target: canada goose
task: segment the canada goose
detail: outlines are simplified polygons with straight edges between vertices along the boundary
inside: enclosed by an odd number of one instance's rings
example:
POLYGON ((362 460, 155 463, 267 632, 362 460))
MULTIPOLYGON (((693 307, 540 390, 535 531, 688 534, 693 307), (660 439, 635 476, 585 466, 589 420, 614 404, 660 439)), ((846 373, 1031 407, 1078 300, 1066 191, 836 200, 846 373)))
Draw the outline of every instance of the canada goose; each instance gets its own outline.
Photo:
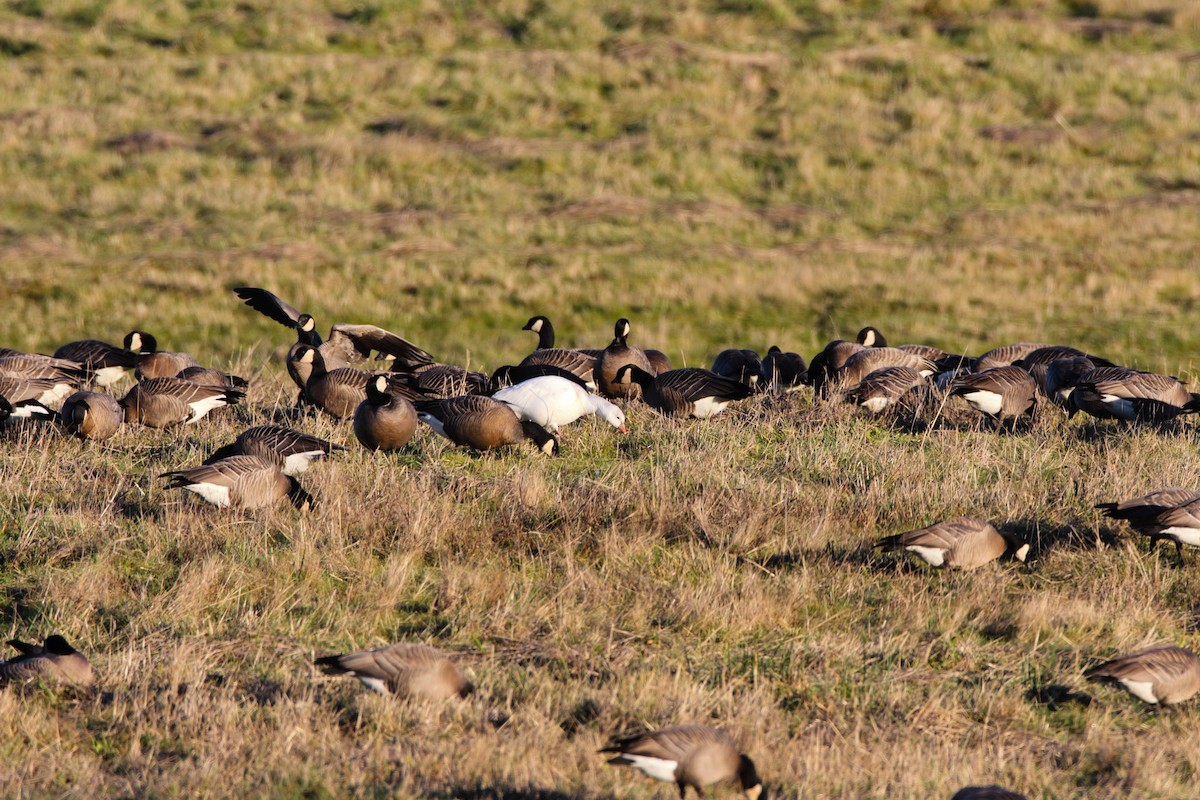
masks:
POLYGON ((366 383, 366 397, 356 409, 353 418, 353 431, 358 440, 366 449, 389 451, 403 448, 414 434, 418 421, 416 411, 410 399, 391 393, 387 377, 378 375, 368 379, 366 383))
POLYGON ((903 366, 891 366, 876 370, 868 374, 853 388, 846 393, 846 400, 877 414, 907 395, 914 389, 926 383, 926 378, 914 368, 903 366))
POLYGON ((412 368, 401 367, 393 373, 405 385, 417 392, 419 396, 442 399, 484 392, 488 387, 488 376, 456 365, 439 363, 433 363, 412 368))
POLYGON ((216 449, 203 463, 208 464, 237 455, 252 455, 273 463, 286 475, 295 476, 305 472, 313 461, 323 458, 335 451, 345 450, 345 448, 322 439, 284 426, 269 424, 249 428, 238 435, 234 442, 216 449))
POLYGON ((1119 685, 1148 704, 1172 704, 1182 702, 1190 698, 1200 690, 1200 658, 1190 650, 1170 645, 1159 645, 1123 655, 1090 668, 1083 673, 1088 681, 1119 685))
POLYGON ((959 517, 939 522, 930 526, 887 537, 876 543, 875 547, 890 551, 902 549, 915 553, 932 566, 971 570, 996 559, 1011 548, 1017 561, 1025 562, 1031 545, 1020 541, 1014 536, 1000 532, 988 522, 968 517, 959 517))
POLYGON ((48 418, 54 416, 53 408, 60 407, 62 402, 72 391, 50 378, 21 379, 0 375, 0 397, 4 397, 9 404, 11 418, 48 418))
POLYGON ((891 347, 873 347, 861 350, 851 355, 833 377, 837 384, 846 390, 852 389, 867 375, 879 369, 892 366, 913 368, 925 377, 936 373, 936 365, 930 361, 915 353, 891 347))
POLYGON ((25 353, 17 351, 9 351, 0 356, 0 375, 21 379, 48 378, 69 386, 73 389, 78 387, 85 376, 85 371, 82 365, 77 362, 36 354, 25 353))
POLYGON ((366 399, 366 381, 373 373, 348 367, 328 369, 323 355, 318 348, 307 345, 301 345, 293 349, 295 364, 303 366, 300 374, 304 375, 303 392, 306 398, 323 411, 338 419, 351 418, 361 402, 366 399))
POLYGON ((128 349, 97 340, 80 340, 65 344, 55 351, 55 357, 69 360, 81 364, 94 385, 106 387, 122 379, 137 366, 138 355, 128 349))
POLYGON ((860 330, 856 336, 856 342, 868 348, 881 348, 889 346, 883 334, 876 328, 872 326, 866 326, 860 330))
POLYGON ((1042 378, 1041 387, 1043 391, 1052 401, 1061 406, 1067 406, 1070 396, 1084 375, 1094 369, 1096 365, 1087 356, 1075 356, 1056 359, 1047 364, 1042 378))
POLYGON ((982 372, 997 367, 1011 365, 1033 352, 1052 345, 1037 343, 1021 342, 997 347, 990 350, 977 357, 973 366, 973 372, 982 372))
POLYGON ((1113 363, 1105 359, 1091 355, 1072 347, 1059 345, 1054 345, 1040 348, 1029 353, 1013 363, 1027 370, 1034 378, 1039 387, 1044 387, 1046 373, 1049 366, 1057 360, 1065 358, 1087 358, 1096 367, 1114 367, 1113 363))
POLYGON ((595 414, 625 434, 625 416, 619 407, 604 398, 591 394, 577 383, 558 376, 549 375, 529 379, 495 392, 492 397, 508 405, 522 421, 531 421, 556 434, 560 426, 568 424, 587 414, 595 414))
POLYGON ((763 368, 762 360, 758 353, 750 349, 727 349, 722 351, 715 357, 711 371, 719 376, 735 380, 757 389, 762 376, 763 368))
POLYGON ((631 767, 656 780, 676 782, 681 798, 685 798, 687 788, 691 786, 701 798, 704 788, 714 783, 738 781, 748 800, 766 800, 767 795, 752 759, 740 752, 732 738, 725 732, 704 725, 688 724, 615 739, 598 752, 618 754, 608 760, 608 764, 631 767))
POLYGON ((206 416, 209 411, 228 405, 235 405, 245 398, 245 391, 221 386, 203 386, 172 377, 158 377, 144 380, 134 385, 120 402, 125 411, 125 422, 136 422, 152 428, 164 428, 176 425, 194 423, 206 416))
POLYGON ((558 440, 541 426, 531 422, 522 422, 511 408, 501 401, 482 395, 465 395, 449 399, 419 400, 414 403, 420 420, 428 425, 438 434, 456 444, 479 450, 486 450, 519 443, 531 438, 537 447, 549 456, 558 452, 558 440))
POLYGON ((762 360, 762 386, 769 391, 792 392, 801 388, 808 380, 808 368, 802 356, 793 352, 785 352, 775 345, 771 345, 762 360))
POLYGON ((298 510, 312 511, 316 505, 314 498, 302 489, 295 478, 285 475, 273 461, 251 455, 238 455, 186 469, 167 472, 159 476, 169 480, 166 488, 183 488, 195 493, 208 502, 222 508, 231 507, 254 509, 275 505, 287 497, 298 510))
POLYGON ((149 333, 135 330, 126 335, 124 342, 125 347, 137 355, 135 374, 138 381, 150 378, 173 377, 186 368, 200 365, 193 357, 186 353, 159 351, 156 338, 149 333))
POLYGON ((383 694, 391 693, 402 697, 444 700, 453 697, 465 698, 475 689, 443 651, 423 644, 398 643, 374 649, 318 658, 313 662, 326 673, 335 675, 352 674, 370 689, 383 694))
POLYGON ((94 681, 91 665, 83 654, 76 650, 60 635, 54 634, 45 639, 43 645, 30 644, 15 639, 9 640, 8 644, 20 652, 18 656, 0 663, 0 684, 29 682, 42 679, 85 687, 92 686, 94 681))
POLYGON ((1018 366, 1004 366, 958 376, 950 385, 950 395, 961 397, 975 409, 1001 423, 1006 419, 1014 419, 1023 414, 1031 413, 1036 403, 1037 386, 1029 373, 1018 366))
POLYGON ((205 385, 220 385, 232 388, 247 389, 250 383, 244 378, 214 369, 200 366, 192 366, 182 370, 174 377, 194 383, 205 385))
POLYGON ((1122 368, 1100 367, 1083 374, 1069 398, 1068 407, 1069 416, 1080 410, 1101 419, 1119 419, 1130 421, 1162 414, 1163 410, 1141 401, 1152 401, 1180 409, 1179 413, 1195 410, 1200 404, 1200 396, 1192 393, 1175 377, 1122 368))
POLYGON ((395 334, 376 326, 339 323, 332 326, 327 340, 323 340, 316 330, 315 320, 309 315, 301 312, 269 291, 252 287, 239 287, 232 290, 251 308, 279 323, 296 331, 297 341, 289 352, 287 358, 289 373, 301 389, 305 387, 293 368, 296 347, 302 345, 319 348, 329 371, 366 360, 372 351, 377 351, 395 360, 396 364, 409 367, 431 363, 433 359, 427 352, 395 334))
POLYGON ((751 388, 738 381, 722 377, 708 370, 697 368, 685 368, 666 372, 655 376, 633 365, 626 364, 620 368, 617 375, 617 383, 635 383, 640 386, 643 400, 654 409, 668 416, 704 419, 720 413, 729 403, 749 397, 752 393, 751 388))
POLYGON ((960 789, 952 796, 951 800, 1028 800, 1025 796, 994 785, 989 786, 971 786, 960 789))
POLYGON ((83 440, 102 440, 110 438, 116 434, 124 420, 124 410, 118 401, 110 395, 81 390, 68 397, 63 405, 61 413, 62 424, 66 432, 83 440))
MULTIPOLYGON (((808 379, 818 393, 824 396, 827 384, 831 382, 838 371, 842 369, 848 359, 857 353, 869 348, 860 341, 849 342, 844 340, 834 340, 827 343, 820 353, 811 359, 808 369, 808 379)), ((863 334, 869 329, 865 329, 860 332, 860 338, 872 338, 863 334)))
MULTIPOLYGON (((522 329, 537 333, 539 337, 538 350, 555 349, 555 332, 553 326, 548 318, 542 315, 538 315, 529 319, 522 329)), ((573 348, 573 352, 578 352, 596 359, 602 353, 602 349, 573 348)))
POLYGON ((1149 536, 1152 544, 1161 539, 1172 541, 1181 560, 1183 559, 1182 544, 1200 548, 1200 498, 1186 499, 1189 490, 1172 488, 1164 490, 1117 504, 1100 504, 1107 516, 1117 519, 1127 519, 1136 532, 1149 536))
POLYGON ((614 338, 597 360, 594 375, 600 393, 608 397, 637 398, 640 393, 640 385, 634 382, 622 383, 618 382, 618 372, 623 366, 631 364, 654 376, 654 370, 644 350, 627 345, 627 339, 631 329, 629 321, 623 318, 617 321, 614 328, 614 338))

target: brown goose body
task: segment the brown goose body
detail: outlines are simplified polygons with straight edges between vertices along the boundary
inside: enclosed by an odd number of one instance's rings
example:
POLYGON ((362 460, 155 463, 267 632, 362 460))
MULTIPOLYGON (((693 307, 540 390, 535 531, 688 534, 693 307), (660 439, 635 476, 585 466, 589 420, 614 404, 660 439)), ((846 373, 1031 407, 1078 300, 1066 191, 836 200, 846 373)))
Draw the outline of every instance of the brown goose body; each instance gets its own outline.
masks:
POLYGON ((558 440, 535 422, 522 422, 511 408, 501 401, 482 395, 465 395, 459 397, 436 400, 420 400, 414 403, 419 419, 427 424, 437 433, 458 445, 480 450, 487 450, 521 443, 530 438, 539 449, 549 455, 557 453, 558 440))
POLYGON ((874 546, 887 550, 907 550, 914 553, 933 566, 967 570, 975 569, 998 558, 1011 549, 1017 559, 1023 562, 1027 557, 1029 545, 1001 533, 987 521, 966 517, 959 517, 937 523, 933 525, 882 539, 874 546))
POLYGON ((473 687, 444 652, 430 646, 418 644, 399 643, 374 649, 318 658, 314 663, 328 674, 352 674, 371 690, 386 694, 394 694, 402 697, 444 700, 453 697, 466 697, 473 691, 473 687))
POLYGON ((659 412, 669 417, 705 419, 722 412, 728 404, 749 397, 752 393, 751 387, 739 381, 717 375, 709 370, 697 368, 684 368, 653 375, 632 365, 625 365, 619 371, 617 377, 618 383, 635 383, 640 387, 642 400, 659 412))
POLYGON ((60 635, 51 635, 45 639, 43 645, 33 645, 14 639, 7 642, 21 654, 6 661, 0 661, 0 685, 11 683, 24 683, 43 680, 85 687, 94 686, 94 678, 91 666, 87 658, 76 650, 60 635))
POLYGON ((243 389, 248 388, 250 382, 239 376, 230 374, 216 369, 199 366, 193 366, 181 370, 175 377, 190 382, 205 385, 219 385, 231 388, 238 388, 243 389))
POLYGON ((599 752, 616 754, 607 763, 619 766, 628 766, 658 780, 675 782, 683 799, 688 787, 693 788, 702 797, 704 788, 716 783, 737 782, 749 800, 765 800, 767 795, 753 762, 738 749, 733 739, 726 732, 703 725, 676 726, 616 739, 599 752))
POLYGON ((97 340, 80 340, 66 344, 57 349, 54 357, 70 360, 81 364, 94 385, 105 387, 111 385, 126 376, 137 364, 137 355, 130 350, 97 340))
POLYGON ((51 409, 59 407, 65 398, 71 393, 71 389, 52 378, 40 378, 22 379, 0 374, 0 395, 10 404, 12 417, 38 417, 43 418, 51 416, 51 409))
POLYGON ((199 366, 198 362, 189 354, 178 352, 160 351, 155 337, 143 331, 135 330, 126 335, 124 342, 126 349, 136 354, 135 376, 139 381, 152 378, 175 377, 182 371, 190 367, 199 366))
POLYGON ((537 348, 520 362, 519 366, 547 365, 563 369, 575 375, 595 388, 594 370, 598 351, 560 348, 555 348, 555 332, 552 324, 547 317, 539 315, 529 319, 522 329, 537 333, 539 338, 537 348))
POLYGON ((42 355, 13 351, 0 356, 0 375, 21 379, 49 378, 62 383, 77 387, 86 374, 83 366, 77 362, 42 355))
POLYGON ((118 432, 124 420, 124 410, 118 401, 109 394, 80 390, 69 397, 64 402, 61 412, 62 423, 66 432, 83 440, 102 440, 110 438, 118 432))
POLYGON ((1030 413, 1036 404, 1037 385, 1031 375, 1022 368, 1014 366, 1004 366, 958 376, 950 385, 950 395, 961 397, 980 412, 999 421, 1030 413))
POLYGON ((926 384, 926 378, 918 370, 905 366, 889 366, 871 372, 846 394, 847 400, 872 412, 878 414, 910 393, 913 389, 926 384))
POLYGON ((1196 397, 1177 379, 1171 376, 1137 371, 1123 368, 1100 367, 1082 375, 1071 397, 1068 412, 1073 414, 1075 410, 1082 410, 1100 419, 1119 419, 1131 421, 1161 413, 1156 405, 1160 404, 1182 410, 1196 408, 1196 397))
POLYGON ((457 365, 438 363, 431 363, 395 373, 398 379, 414 391, 416 396, 444 399, 486 391, 488 384, 488 376, 457 365))
POLYGON ((1168 489, 1126 502, 1131 503, 1145 502, 1144 506, 1132 505, 1125 508, 1106 511, 1107 516, 1128 519, 1136 531, 1150 537, 1152 543, 1162 539, 1173 542, 1182 560, 1182 544, 1200 548, 1200 498, 1186 499, 1186 489, 1168 489), (1176 499, 1180 500, 1172 505, 1167 505, 1176 499))
POLYGON ((250 428, 239 434, 235 441, 216 450, 205 460, 207 464, 237 455, 256 456, 277 466, 285 475, 294 476, 306 471, 312 461, 324 458, 336 450, 346 449, 320 438, 284 426, 269 424, 250 428))
POLYGON ((808 378, 817 392, 825 395, 827 385, 833 382, 837 374, 851 357, 857 353, 868 348, 861 343, 842 340, 834 340, 827 343, 820 353, 814 356, 811 360, 808 367, 808 378))
POLYGON ((1160 489, 1128 500, 1101 503, 1096 505, 1108 518, 1129 521, 1132 527, 1141 531, 1144 526, 1157 526, 1157 518, 1162 512, 1200 499, 1200 492, 1178 487, 1160 489))
POLYGON ((620 383, 617 379, 619 370, 626 365, 632 365, 654 376, 655 371, 648 358, 645 351, 627 344, 630 327, 629 321, 623 318, 617 321, 614 330, 614 339, 598 358, 595 367, 594 378, 600 393, 607 397, 636 399, 640 394, 640 386, 635 383, 620 383))
POLYGON ((307 345, 301 345, 296 348, 294 360, 304 378, 304 394, 307 400, 329 415, 339 419, 351 418, 359 405, 366 397, 366 382, 373 374, 349 367, 328 368, 323 355, 318 348, 307 345))
POLYGON ((1022 342, 993 348, 976 358, 973 368, 973 372, 981 372, 998 367, 1011 365, 1035 351, 1052 346, 1041 343, 1022 342))
POLYGON ((244 391, 223 386, 206 386, 195 384, 173 377, 161 377, 143 380, 134 385, 120 402, 125 412, 125 422, 139 423, 151 428, 165 428, 198 421, 213 409, 236 404, 246 396, 244 391))
POLYGON ((872 347, 856 352, 849 357, 835 375, 835 381, 847 390, 857 386, 868 374, 886 367, 908 367, 926 375, 933 374, 936 370, 936 364, 916 353, 891 347, 872 347))
POLYGON ((1110 683, 1119 685, 1148 704, 1172 704, 1185 701, 1200 691, 1200 658, 1190 650, 1168 645, 1160 645, 1120 656, 1086 670, 1083 675, 1090 681, 1110 683))
POLYGON ((762 375, 761 384, 767 391, 790 392, 800 389, 808 380, 808 367, 803 357, 794 352, 785 352, 773 344, 762 359, 762 375))
POLYGON ((367 449, 389 451, 403 448, 414 434, 418 421, 416 410, 411 401, 390 391, 387 379, 383 376, 377 376, 366 383, 366 398, 358 405, 353 418, 353 431, 359 442, 367 449))
POLYGON ((183 488, 195 493, 207 501, 222 508, 230 507, 254 509, 272 506, 287 498, 299 509, 312 510, 315 506, 314 498, 301 488, 295 478, 287 476, 273 461, 250 455, 237 455, 187 469, 165 473, 161 476, 169 479, 168 488, 183 488))
POLYGON ((1113 367, 1113 363, 1100 357, 1091 355, 1072 347, 1060 345, 1053 345, 1037 349, 1027 354, 1014 364, 1028 370, 1040 388, 1044 386, 1047 372, 1051 364, 1062 359, 1077 358, 1086 358, 1096 367, 1113 367))

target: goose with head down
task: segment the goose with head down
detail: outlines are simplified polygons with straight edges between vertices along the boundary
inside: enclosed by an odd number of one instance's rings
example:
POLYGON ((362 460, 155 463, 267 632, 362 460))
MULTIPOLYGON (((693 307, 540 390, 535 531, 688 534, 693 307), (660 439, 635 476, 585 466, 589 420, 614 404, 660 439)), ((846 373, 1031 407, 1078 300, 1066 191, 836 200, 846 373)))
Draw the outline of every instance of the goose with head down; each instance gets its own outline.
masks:
POLYGON ((675 782, 682 800, 690 786, 702 798, 704 788, 716 783, 736 782, 749 800, 766 800, 767 794, 753 761, 738 749, 732 737, 723 731, 704 725, 691 724, 677 726, 615 739, 599 752, 614 754, 607 763, 618 766, 627 766, 657 780, 675 782))
POLYGON ((420 420, 428 425, 439 435, 458 445, 481 451, 518 444, 530 439, 546 455, 555 455, 558 451, 558 440, 541 426, 529 421, 522 422, 514 411, 504 402, 484 395, 465 395, 448 399, 419 400, 414 403, 420 420))
POLYGON ((753 390, 744 383, 717 375, 709 370, 697 368, 685 368, 654 375, 634 365, 628 364, 620 368, 617 375, 617 383, 634 384, 640 387, 642 399, 654 409, 667 416, 684 418, 689 417, 704 419, 720 413, 731 403, 751 396, 753 390))

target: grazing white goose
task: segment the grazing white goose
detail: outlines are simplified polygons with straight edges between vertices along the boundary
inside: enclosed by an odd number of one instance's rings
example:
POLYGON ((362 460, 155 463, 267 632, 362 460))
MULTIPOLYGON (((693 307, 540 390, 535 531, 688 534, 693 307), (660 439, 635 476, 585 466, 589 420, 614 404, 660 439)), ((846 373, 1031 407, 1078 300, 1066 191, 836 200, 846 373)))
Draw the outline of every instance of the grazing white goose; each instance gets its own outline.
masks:
POLYGON ((558 376, 548 375, 533 378, 497 391, 492 397, 507 404, 521 420, 534 422, 552 433, 557 433, 560 426, 568 424, 587 414, 596 414, 622 433, 626 432, 624 414, 618 406, 601 397, 589 393, 579 384, 558 376))

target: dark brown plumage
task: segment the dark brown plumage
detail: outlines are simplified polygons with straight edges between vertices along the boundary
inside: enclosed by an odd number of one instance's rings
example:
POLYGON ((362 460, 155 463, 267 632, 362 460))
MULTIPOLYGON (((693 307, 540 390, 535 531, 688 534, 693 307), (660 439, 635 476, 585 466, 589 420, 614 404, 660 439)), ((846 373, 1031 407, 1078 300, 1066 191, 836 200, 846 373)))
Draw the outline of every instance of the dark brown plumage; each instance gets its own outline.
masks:
POLYGON ((687 788, 691 787, 702 797, 704 787, 717 783, 736 781, 749 800, 766 800, 767 795, 753 761, 739 751, 733 739, 726 733, 708 726, 692 724, 677 726, 615 739, 599 752, 616 754, 607 763, 619 766, 628 766, 658 780, 676 782, 681 798, 685 798, 687 788))
POLYGON ((124 410, 118 401, 110 395, 81 390, 68 397, 64 403, 61 412, 61 421, 65 431, 83 440, 102 440, 110 438, 118 432, 124 420, 124 410))
POLYGON ((199 366, 198 362, 189 354, 178 352, 159 351, 156 337, 148 333, 135 330, 126 335, 124 343, 126 349, 137 354, 135 372, 135 376, 139 381, 152 378, 175 377, 182 371, 190 367, 199 366))
POLYGON ((1089 681, 1116 684, 1148 704, 1172 704, 1185 701, 1200 691, 1200 658, 1190 650, 1168 645, 1160 645, 1123 655, 1090 668, 1083 673, 1089 681))
POLYGON ((204 417, 211 410, 228 405, 235 405, 245 397, 244 391, 223 386, 206 386, 195 384, 173 377, 161 377, 143 380, 133 386, 120 402, 125 411, 125 422, 139 423, 151 428, 165 428, 195 422, 204 417))
POLYGON ((294 476, 306 471, 312 461, 324 458, 335 451, 346 449, 323 439, 284 426, 269 424, 250 428, 239 434, 235 441, 214 451, 203 463, 208 464, 237 455, 252 455, 274 463, 285 475, 294 476))
POLYGON ((1012 366, 1004 366, 958 376, 950 385, 950 395, 961 397, 978 411, 1000 422, 1032 412, 1036 402, 1037 386, 1031 375, 1020 367, 1012 366))
POLYGON ((377 692, 394 694, 402 697, 441 700, 457 697, 464 698, 473 691, 473 687, 443 651, 421 644, 399 643, 374 649, 317 658, 314 663, 329 675, 352 674, 368 687, 377 692))
POLYGON ((622 383, 618 381, 618 371, 626 365, 632 365, 652 375, 656 374, 644 350, 628 345, 627 340, 631 328, 628 320, 623 318, 614 325, 614 338, 597 360, 594 375, 599 392, 607 397, 635 399, 640 396, 640 385, 635 382, 622 383))
POLYGON ((366 382, 366 397, 356 409, 353 420, 354 435, 366 449, 389 451, 403 448, 412 437, 418 422, 417 414, 412 402, 391 392, 385 376, 375 376, 366 382))
POLYGON ((692 417, 703 419, 719 414, 730 403, 750 396, 753 392, 747 385, 736 380, 722 377, 708 370, 697 368, 686 368, 655 375, 628 363, 619 369, 616 378, 618 384, 637 383, 643 401, 664 415, 674 417, 692 417))
POLYGON ((967 570, 974 569, 998 558, 1010 549, 1014 552, 1014 557, 1024 562, 1030 549, 1029 545, 999 531, 987 521, 966 517, 959 517, 939 522, 930 526, 887 537, 876 543, 875 547, 887 550, 907 550, 914 553, 933 566, 967 570))
POLYGON ((530 438, 543 453, 554 456, 558 449, 558 439, 536 423, 521 421, 510 407, 502 402, 483 395, 466 395, 458 397, 436 400, 419 400, 414 403, 419 419, 427 424, 437 433, 458 445, 483 450, 519 444, 530 438))
POLYGON ((7 643, 19 651, 20 655, 0 663, 0 685, 11 683, 26 683, 39 680, 89 687, 95 683, 91 666, 86 656, 76 650, 61 635, 48 636, 42 645, 33 645, 14 639, 7 643))
POLYGON ((159 477, 168 478, 167 488, 183 488, 195 493, 207 501, 219 507, 233 507, 251 509, 273 506, 286 498, 299 510, 313 510, 316 504, 313 497, 302 489, 294 477, 286 476, 274 461, 250 455, 237 455, 194 467, 165 473, 159 477))

